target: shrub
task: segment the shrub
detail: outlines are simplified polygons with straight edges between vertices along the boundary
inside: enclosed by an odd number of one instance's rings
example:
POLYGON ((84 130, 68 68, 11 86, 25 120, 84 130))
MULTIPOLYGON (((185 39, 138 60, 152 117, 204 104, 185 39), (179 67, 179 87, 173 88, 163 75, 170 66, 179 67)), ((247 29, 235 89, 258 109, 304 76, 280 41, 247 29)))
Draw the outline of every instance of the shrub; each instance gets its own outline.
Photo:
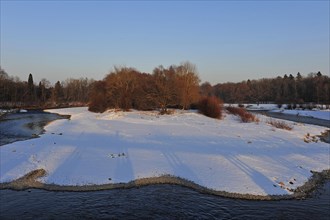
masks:
POLYGON ((245 110, 244 114, 240 115, 242 122, 248 123, 249 122, 259 122, 259 120, 255 115, 250 113, 246 111, 245 110))
POLYGON ((243 108, 244 108, 244 104, 238 104, 238 107, 243 108))
POLYGON ((241 119, 241 121, 246 123, 249 122, 257 122, 260 120, 257 117, 249 112, 242 108, 231 107, 227 107, 226 110, 231 114, 233 114, 239 116, 241 119))
POLYGON ((282 105, 281 103, 278 103, 277 106, 279 109, 283 106, 282 105))
POLYGON ((237 107, 228 106, 230 107, 226 107, 226 110, 230 113, 235 115, 239 115, 243 113, 244 111, 244 109, 240 108, 235 108, 237 107))
POLYGON ((216 118, 220 119, 222 115, 222 101, 216 97, 212 96, 214 97, 205 97, 200 100, 198 104, 198 109, 199 113, 212 118, 216 118))
POLYGON ((102 81, 97 81, 92 84, 92 89, 89 96, 89 106, 88 110, 94 112, 100 112, 100 113, 104 112, 107 108, 107 102, 105 94, 106 92, 105 87, 105 83, 102 81))
POLYGON ((90 101, 89 105, 88 110, 92 112, 100 113, 104 112, 107 108, 105 97, 101 95, 98 95, 93 97, 94 99, 90 101))
POLYGON ((165 108, 167 109, 160 109, 159 114, 162 115, 171 115, 175 113, 175 110, 173 109, 169 109, 165 108))
POLYGON ((275 127, 280 129, 291 130, 294 128, 292 126, 287 124, 287 123, 283 121, 273 120, 275 119, 271 119, 266 122, 269 124, 270 124, 275 127))

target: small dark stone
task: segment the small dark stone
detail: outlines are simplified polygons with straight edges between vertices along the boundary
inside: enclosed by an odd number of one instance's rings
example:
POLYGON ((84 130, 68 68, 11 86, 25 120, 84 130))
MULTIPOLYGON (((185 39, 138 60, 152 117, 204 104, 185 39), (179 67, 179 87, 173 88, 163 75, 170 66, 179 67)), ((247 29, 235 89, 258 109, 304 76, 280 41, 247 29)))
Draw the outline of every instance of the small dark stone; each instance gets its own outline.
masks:
POLYGON ((274 184, 273 185, 274 187, 278 187, 274 184))
POLYGON ((113 178, 109 178, 107 179, 111 181, 112 179, 113 178))
POLYGON ((288 183, 293 184, 293 182, 291 181, 288 183))
POLYGON ((59 135, 62 135, 62 133, 59 133, 59 135))

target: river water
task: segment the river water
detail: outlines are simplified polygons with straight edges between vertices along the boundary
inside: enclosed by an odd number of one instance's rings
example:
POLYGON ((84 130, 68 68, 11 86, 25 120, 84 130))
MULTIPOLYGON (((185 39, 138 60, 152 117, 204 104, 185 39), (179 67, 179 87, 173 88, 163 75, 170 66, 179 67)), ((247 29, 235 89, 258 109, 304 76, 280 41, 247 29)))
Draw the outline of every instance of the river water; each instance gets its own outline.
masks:
POLYGON ((0 118, 0 146, 17 141, 20 141, 38 137, 38 135, 42 134, 44 130, 44 126, 50 122, 55 120, 69 118, 69 116, 63 116, 56 114, 49 113, 38 110, 33 110, 27 112, 6 114, 0 118))
POLYGON ((185 187, 174 185, 154 185, 137 188, 109 190, 90 192, 58 192, 32 189, 27 191, 0 190, 0 215, 1 219, 107 219, 291 219, 330 219, 330 181, 327 181, 324 185, 314 192, 311 198, 307 198, 303 200, 259 201, 253 201, 225 198, 201 193, 185 187))
MULTIPOLYGON (((330 219, 330 180, 328 180, 308 198, 301 200, 259 201, 253 201, 237 199, 232 199, 201 193, 186 187, 166 184, 162 185, 153 185, 128 189, 120 189, 89 192, 60 192, 32 189, 24 191, 0 190, 0 219, 142 219, 253 219, 330 219)), ((39 131, 38 129, 31 125, 39 124, 44 125, 45 121, 58 118, 44 113, 40 114, 33 113, 31 114, 15 114, 9 117, 6 123, 11 123, 11 119, 15 120, 16 118, 23 122, 24 126, 39 131)), ((27 138, 31 133, 26 134, 23 138, 27 138)))

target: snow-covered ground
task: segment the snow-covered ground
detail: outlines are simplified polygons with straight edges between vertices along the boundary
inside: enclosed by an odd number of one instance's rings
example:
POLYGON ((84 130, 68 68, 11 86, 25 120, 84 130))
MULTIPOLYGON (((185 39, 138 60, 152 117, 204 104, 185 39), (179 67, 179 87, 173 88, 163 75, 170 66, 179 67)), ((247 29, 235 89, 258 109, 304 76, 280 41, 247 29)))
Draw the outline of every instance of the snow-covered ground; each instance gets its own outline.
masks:
POLYGON ((156 177, 168 174, 184 178, 211 189, 240 193, 247 193, 256 195, 283 194, 291 194, 290 189, 294 189, 306 182, 311 175, 311 171, 321 171, 329 168, 329 144, 318 141, 304 142, 305 135, 309 132, 309 136, 318 135, 327 128, 286 122, 294 127, 291 131, 277 129, 266 123, 269 118, 259 115, 260 123, 241 123, 237 117, 232 115, 225 115, 223 120, 212 119, 193 112, 178 112, 173 115, 159 115, 155 112, 115 112, 111 111, 101 114, 88 112, 86 108, 71 108, 48 110, 55 113, 72 115, 71 120, 56 120, 45 127, 46 132, 39 138, 5 145, 0 147, 0 182, 7 182, 19 178, 33 170, 42 168, 46 170, 49 175, 40 178, 40 182, 64 185, 80 185, 128 182, 132 180, 147 177, 156 177))

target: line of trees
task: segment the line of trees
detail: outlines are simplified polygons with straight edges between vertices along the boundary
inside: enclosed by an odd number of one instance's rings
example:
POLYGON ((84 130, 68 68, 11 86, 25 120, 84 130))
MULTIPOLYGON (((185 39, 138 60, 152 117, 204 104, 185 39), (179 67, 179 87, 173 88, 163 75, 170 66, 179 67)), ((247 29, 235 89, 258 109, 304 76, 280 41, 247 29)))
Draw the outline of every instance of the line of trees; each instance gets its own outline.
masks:
POLYGON ((89 110, 97 112, 102 112, 109 108, 118 108, 126 110, 132 108, 141 110, 160 109, 162 113, 167 113, 167 107, 174 107, 188 109, 193 104, 198 102, 200 96, 199 85, 200 80, 197 73, 196 66, 188 62, 184 62, 178 66, 172 65, 167 68, 160 66, 155 68, 152 74, 142 73, 133 68, 121 67, 117 67, 101 81, 96 81, 92 87, 90 94, 89 110))
POLYGON ((330 78, 320 72, 307 74, 309 75, 305 78, 298 72, 295 78, 291 73, 289 76, 285 74, 283 77, 264 79, 243 81, 238 83, 227 83, 217 84, 213 86, 210 83, 206 82, 201 85, 201 95, 211 96, 214 95, 220 98, 227 103, 265 103, 272 102, 281 104, 282 103, 291 103, 300 104, 305 103, 330 104, 330 78))
POLYGON ((76 106, 89 106, 90 111, 102 112, 109 108, 134 109, 146 110, 159 109, 166 114, 168 106, 187 109, 199 102, 201 97, 210 97, 214 96, 221 99, 226 103, 287 103, 300 104, 305 103, 330 104, 330 78, 320 72, 311 73, 304 77, 298 72, 295 77, 291 74, 280 77, 264 79, 243 81, 238 83, 220 83, 213 86, 207 82, 199 85, 200 81, 197 72, 196 66, 188 62, 184 62, 179 65, 172 65, 167 68, 160 66, 156 67, 151 74, 140 72, 134 68, 122 67, 116 67, 102 80, 96 81, 85 78, 75 79, 71 78, 61 82, 57 81, 53 86, 47 79, 43 79, 37 84, 33 81, 33 77, 30 73, 26 82, 16 77, 11 77, 0 67, 0 107, 27 107, 42 108, 76 106))
POLYGON ((34 83, 32 74, 29 74, 27 81, 22 81, 17 77, 10 77, 4 70, 0 68, 0 107, 26 107, 43 108, 48 107, 73 106, 78 106, 87 105, 89 98, 89 91, 94 80, 91 80, 86 78, 74 79, 70 78, 62 82, 57 81, 53 86, 47 79, 43 79, 37 84, 34 83))

